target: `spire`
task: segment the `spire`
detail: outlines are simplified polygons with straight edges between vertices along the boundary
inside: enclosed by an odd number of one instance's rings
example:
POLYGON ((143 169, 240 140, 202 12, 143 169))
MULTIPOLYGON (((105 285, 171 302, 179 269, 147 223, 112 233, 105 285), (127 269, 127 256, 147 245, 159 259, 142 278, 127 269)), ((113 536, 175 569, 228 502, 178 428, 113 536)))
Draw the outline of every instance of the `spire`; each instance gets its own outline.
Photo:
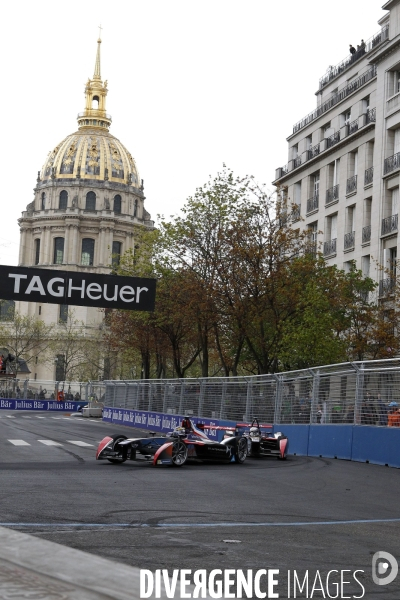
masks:
POLYGON ((101 30, 102 28, 100 24, 99 29, 99 37, 97 41, 97 49, 95 67, 94 72, 93 79, 101 81, 101 70, 100 55, 101 35, 101 30))
POLYGON ((101 26, 99 26, 100 31, 97 43, 97 49, 95 66, 93 78, 88 80, 85 87, 85 108, 84 112, 78 114, 78 121, 79 129, 84 127, 99 128, 108 130, 111 123, 111 116, 106 113, 106 97, 108 92, 107 81, 102 82, 101 75, 100 50, 101 40, 101 26))

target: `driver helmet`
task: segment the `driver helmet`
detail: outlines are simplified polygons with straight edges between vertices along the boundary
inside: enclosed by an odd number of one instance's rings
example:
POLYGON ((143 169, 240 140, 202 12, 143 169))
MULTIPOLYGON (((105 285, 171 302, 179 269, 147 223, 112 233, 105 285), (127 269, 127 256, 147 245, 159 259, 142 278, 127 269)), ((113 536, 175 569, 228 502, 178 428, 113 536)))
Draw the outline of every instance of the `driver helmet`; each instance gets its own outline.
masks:
POLYGON ((186 435, 186 431, 184 427, 178 426, 174 429, 174 431, 173 433, 177 436, 184 436, 186 435))
POLYGON ((232 430, 226 430, 224 436, 224 438, 228 438, 233 437, 235 436, 235 432, 232 430))
POLYGON ((253 437, 258 437, 260 435, 260 431, 258 427, 250 427, 250 436, 253 437))

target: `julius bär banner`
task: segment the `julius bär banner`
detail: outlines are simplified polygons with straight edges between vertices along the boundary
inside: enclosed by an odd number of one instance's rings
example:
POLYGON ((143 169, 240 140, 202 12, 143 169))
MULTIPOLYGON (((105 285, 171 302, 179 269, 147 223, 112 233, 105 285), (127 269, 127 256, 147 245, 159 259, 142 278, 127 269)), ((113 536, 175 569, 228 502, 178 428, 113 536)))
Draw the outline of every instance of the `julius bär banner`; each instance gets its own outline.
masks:
POLYGON ((114 308, 143 311, 153 311, 155 302, 156 280, 154 279, 57 270, 6 266, 0 265, 0 298, 6 300, 48 303, 107 308, 114 308))

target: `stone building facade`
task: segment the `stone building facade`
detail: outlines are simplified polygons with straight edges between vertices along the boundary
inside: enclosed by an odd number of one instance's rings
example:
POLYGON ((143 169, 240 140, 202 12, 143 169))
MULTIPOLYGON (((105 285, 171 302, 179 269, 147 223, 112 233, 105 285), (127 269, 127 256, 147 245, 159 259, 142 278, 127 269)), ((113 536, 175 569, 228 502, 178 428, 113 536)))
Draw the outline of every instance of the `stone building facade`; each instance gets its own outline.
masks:
POLYGON ((379 281, 379 294, 383 298, 393 284, 399 245, 398 224, 400 173, 400 0, 390 0, 383 5, 385 13, 379 21, 380 30, 371 38, 353 45, 351 54, 335 66, 330 66, 319 82, 317 97, 317 108, 295 124, 288 138, 288 163, 277 169, 274 184, 288 204, 288 211, 295 204, 292 216, 293 227, 309 230, 311 243, 322 251, 329 264, 336 264, 340 269, 348 270, 352 260, 366 274, 379 281), (385 266, 392 274, 379 270, 378 264, 385 266))
MULTIPOLYGON (((106 111, 106 99, 109 85, 101 77, 100 54, 101 42, 99 38, 93 78, 87 81, 85 88, 85 110, 78 114, 78 131, 69 135, 50 152, 38 176, 34 192, 34 199, 26 208, 19 220, 20 230, 19 265, 95 273, 108 273, 124 252, 135 247, 135 230, 140 227, 152 228, 154 224, 144 205, 145 198, 143 184, 133 157, 118 139, 109 133, 112 118, 106 111)), ((68 307, 58 305, 20 302, 16 308, 21 314, 36 315, 47 324, 57 324, 66 318, 68 307)), ((85 323, 88 335, 102 323, 104 315, 97 308, 73 307, 76 319, 85 323)), ((56 378, 56 365, 44 363, 30 366, 33 377, 44 380, 56 378)))

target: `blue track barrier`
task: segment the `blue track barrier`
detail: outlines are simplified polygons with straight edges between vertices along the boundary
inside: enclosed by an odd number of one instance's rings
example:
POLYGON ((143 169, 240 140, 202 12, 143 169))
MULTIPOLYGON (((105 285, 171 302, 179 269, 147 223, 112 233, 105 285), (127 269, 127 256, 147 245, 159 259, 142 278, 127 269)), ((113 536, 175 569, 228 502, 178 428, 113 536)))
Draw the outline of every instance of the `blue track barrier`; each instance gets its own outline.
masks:
MULTIPOLYGON (((279 424, 274 426, 274 432, 280 431, 289 438, 289 454, 344 459, 383 465, 387 465, 400 468, 400 428, 377 427, 371 426, 356 426, 348 424, 328 425, 315 424, 311 425, 301 424, 279 424)), ((185 416, 109 407, 105 407, 103 413, 103 421, 111 423, 166 433, 173 430, 185 416)), ((204 423, 206 432, 212 440, 221 441, 225 431, 217 427, 235 427, 236 422, 225 420, 192 417, 195 423, 204 423)))
POLYGON ((38 411, 77 412, 82 407, 86 406, 88 402, 82 401, 70 401, 58 402, 54 400, 35 400, 31 399, 27 400, 19 399, 6 399, 2 398, 0 401, 0 410, 22 410, 24 411, 29 410, 38 411))
MULTIPOLYGON (((314 424, 310 426, 309 435, 308 456, 318 456, 351 460, 352 450, 353 425, 326 425, 314 424)), ((289 437, 290 445, 291 441, 289 437)))
POLYGON ((375 464, 385 465, 400 468, 400 428, 389 427, 359 426, 353 426, 353 439, 351 460, 364 462, 368 461, 375 464))

